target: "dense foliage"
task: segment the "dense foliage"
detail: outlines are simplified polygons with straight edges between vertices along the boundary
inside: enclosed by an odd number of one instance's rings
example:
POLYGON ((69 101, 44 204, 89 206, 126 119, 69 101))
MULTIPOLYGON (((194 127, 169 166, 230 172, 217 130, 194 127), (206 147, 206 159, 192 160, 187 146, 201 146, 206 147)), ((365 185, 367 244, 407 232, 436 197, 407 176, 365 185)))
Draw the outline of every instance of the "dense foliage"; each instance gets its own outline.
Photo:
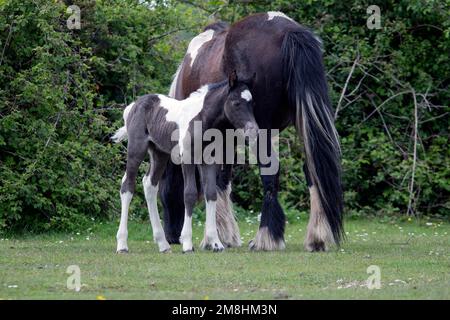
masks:
MULTIPOLYGON (((25 229, 29 230, 74 229, 90 220, 115 216, 119 211, 118 191, 124 163, 124 146, 111 144, 108 137, 120 125, 122 108, 139 95, 150 92, 167 92, 173 74, 186 49, 188 41, 209 22, 220 19, 232 22, 253 12, 280 10, 303 24, 312 27, 323 40, 331 94, 337 113, 337 126, 342 139, 346 209, 351 214, 438 214, 448 217, 450 168, 448 105, 450 65, 449 61, 450 43, 449 1, 409 1, 288 1, 175 1, 104 1, 82 0, 74 2, 81 10, 81 29, 68 29, 66 21, 72 13, 66 11, 72 1, 34 1, 0 0, 0 229, 25 229), (368 30, 366 7, 376 3, 381 9, 381 29, 368 30)), ((308 193, 301 168, 302 160, 301 145, 292 129, 281 136, 282 182, 281 199, 290 215, 308 210, 308 193)), ((256 166, 235 168, 235 199, 243 212, 259 210, 261 190, 256 166)), ((140 216, 146 215, 142 201, 134 201, 133 211, 140 216)))

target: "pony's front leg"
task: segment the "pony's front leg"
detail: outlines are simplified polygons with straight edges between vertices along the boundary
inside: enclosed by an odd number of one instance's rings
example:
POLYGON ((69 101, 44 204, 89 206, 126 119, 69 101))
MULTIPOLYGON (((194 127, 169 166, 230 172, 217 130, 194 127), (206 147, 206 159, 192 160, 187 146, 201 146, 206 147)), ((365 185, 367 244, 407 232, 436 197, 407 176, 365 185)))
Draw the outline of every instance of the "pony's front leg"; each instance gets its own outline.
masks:
POLYGON ((269 161, 267 164, 263 164, 261 160, 262 153, 261 148, 258 152, 258 157, 260 169, 260 174, 264 191, 264 195, 263 204, 261 210, 261 219, 259 229, 254 239, 250 241, 249 246, 250 250, 261 250, 265 251, 282 250, 285 248, 284 234, 285 226, 285 216, 283 210, 280 205, 278 200, 279 180, 279 161, 275 152, 272 150, 271 139, 270 135, 266 142, 267 152, 266 156, 269 161))
POLYGON ((185 214, 182 231, 181 230, 180 242, 182 246, 183 253, 190 253, 194 251, 192 240, 192 215, 194 207, 198 197, 198 193, 196 184, 195 173, 195 164, 183 164, 182 167, 184 183, 184 194, 185 214))
POLYGON ((216 217, 217 189, 216 191, 216 164, 210 165, 200 165, 200 172, 204 194, 206 205, 206 216, 205 231, 204 238, 201 244, 201 249, 209 249, 215 252, 219 252, 224 250, 224 247, 218 236, 216 217))

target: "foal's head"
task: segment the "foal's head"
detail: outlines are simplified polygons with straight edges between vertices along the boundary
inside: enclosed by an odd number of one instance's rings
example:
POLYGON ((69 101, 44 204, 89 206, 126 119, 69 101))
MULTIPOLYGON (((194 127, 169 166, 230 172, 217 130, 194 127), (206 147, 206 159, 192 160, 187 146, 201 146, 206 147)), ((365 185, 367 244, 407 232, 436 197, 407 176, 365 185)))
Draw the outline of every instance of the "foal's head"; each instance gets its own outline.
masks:
POLYGON ((253 131, 252 135, 257 133, 258 127, 254 116, 253 109, 254 102, 251 93, 247 84, 238 80, 236 72, 233 72, 229 78, 229 89, 224 108, 225 115, 232 125, 237 129, 242 129, 246 131, 253 131))

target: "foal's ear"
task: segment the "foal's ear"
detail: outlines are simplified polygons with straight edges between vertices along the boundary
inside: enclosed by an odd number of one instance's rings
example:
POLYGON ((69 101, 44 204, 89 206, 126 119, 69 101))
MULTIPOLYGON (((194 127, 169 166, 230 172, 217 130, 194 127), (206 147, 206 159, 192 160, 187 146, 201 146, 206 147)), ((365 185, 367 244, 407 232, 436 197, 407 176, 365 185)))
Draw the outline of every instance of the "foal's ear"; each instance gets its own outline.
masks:
POLYGON ((229 76, 229 88, 231 89, 233 88, 237 85, 238 79, 236 70, 234 70, 229 76))

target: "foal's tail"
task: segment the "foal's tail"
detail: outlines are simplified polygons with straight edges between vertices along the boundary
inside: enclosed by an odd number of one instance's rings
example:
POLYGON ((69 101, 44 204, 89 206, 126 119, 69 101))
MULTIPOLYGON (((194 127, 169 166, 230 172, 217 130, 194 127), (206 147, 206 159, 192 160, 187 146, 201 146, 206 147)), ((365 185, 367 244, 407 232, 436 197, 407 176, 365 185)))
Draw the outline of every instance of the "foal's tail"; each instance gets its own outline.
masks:
POLYGON ((123 127, 119 128, 111 138, 112 141, 116 143, 118 143, 122 141, 127 140, 128 136, 127 132, 127 128, 126 124, 128 116, 131 110, 134 105, 134 102, 132 103, 126 107, 123 113, 124 125, 123 127))
POLYGON ((303 138, 306 154, 306 163, 312 183, 317 189, 322 214, 328 225, 335 243, 338 245, 343 236, 343 199, 341 181, 340 150, 338 135, 335 128, 324 68, 322 60, 321 42, 312 32, 306 29, 289 32, 285 35, 282 46, 283 64, 283 75, 286 85, 290 105, 296 108, 295 123, 299 136, 303 138))

